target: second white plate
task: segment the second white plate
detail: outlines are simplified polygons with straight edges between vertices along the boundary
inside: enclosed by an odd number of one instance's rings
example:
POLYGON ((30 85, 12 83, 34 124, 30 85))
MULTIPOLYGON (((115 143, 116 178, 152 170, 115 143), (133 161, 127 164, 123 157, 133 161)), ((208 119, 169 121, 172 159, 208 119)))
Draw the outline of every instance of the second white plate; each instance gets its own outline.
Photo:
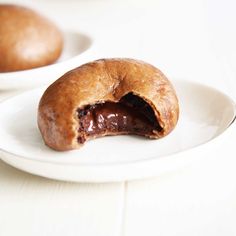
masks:
POLYGON ((86 182, 104 182, 126 180, 151 176, 159 174, 178 165, 178 159, 175 154, 209 141, 223 132, 231 123, 235 116, 235 104, 227 96, 216 90, 199 84, 181 81, 177 81, 174 83, 180 102, 180 119, 174 131, 166 137, 159 140, 151 140, 135 136, 125 136, 105 137, 89 141, 79 150, 64 152, 56 152, 45 146, 38 129, 36 120, 37 116, 37 108, 39 100, 43 92, 43 89, 34 90, 17 96, 5 101, 0 104, 0 148, 2 152, 1 156, 2 160, 18 168, 29 172, 35 174, 55 179, 64 180, 86 182))

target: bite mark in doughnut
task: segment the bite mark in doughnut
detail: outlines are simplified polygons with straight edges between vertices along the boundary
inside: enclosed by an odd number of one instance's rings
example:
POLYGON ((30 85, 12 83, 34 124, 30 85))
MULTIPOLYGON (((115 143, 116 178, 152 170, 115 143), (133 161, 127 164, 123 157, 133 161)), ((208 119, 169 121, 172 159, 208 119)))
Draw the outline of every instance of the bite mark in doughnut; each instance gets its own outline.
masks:
POLYGON ((88 105, 82 109, 77 109, 80 124, 79 126, 79 130, 78 142, 82 144, 88 139, 101 136, 107 135, 130 134, 134 134, 143 136, 152 135, 156 132, 160 132, 162 129, 159 124, 152 109, 143 99, 136 96, 130 93, 122 97, 120 101, 116 103, 112 102, 108 102, 91 105, 88 105))

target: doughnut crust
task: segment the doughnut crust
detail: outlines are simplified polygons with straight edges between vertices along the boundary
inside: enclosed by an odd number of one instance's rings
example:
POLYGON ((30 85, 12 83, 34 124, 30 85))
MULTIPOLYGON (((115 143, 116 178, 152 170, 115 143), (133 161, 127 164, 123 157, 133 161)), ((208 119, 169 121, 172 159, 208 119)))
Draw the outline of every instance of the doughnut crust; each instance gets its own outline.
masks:
POLYGON ((30 9, 21 6, 8 4, 0 4, 0 72, 10 72, 34 68, 51 64, 58 59, 62 51, 63 43, 63 38, 61 33, 57 27, 49 20, 30 9))
MULTIPOLYGON (((82 137, 81 122, 78 111, 92 105, 109 103, 116 104, 129 94, 136 96, 148 105, 151 109, 154 115, 156 122, 160 128, 148 133, 141 134, 147 137, 157 139, 165 136, 172 131, 178 121, 179 111, 178 99, 172 85, 162 72, 153 66, 144 62, 132 59, 125 59, 116 58, 112 59, 102 59, 85 64, 68 72, 48 87, 41 98, 38 109, 38 125, 45 143, 53 149, 62 151, 80 148, 83 143, 78 141, 82 137)), ((85 140, 99 136, 134 133, 129 131, 117 132, 117 130, 111 133, 106 131, 99 135, 87 136, 85 140)))

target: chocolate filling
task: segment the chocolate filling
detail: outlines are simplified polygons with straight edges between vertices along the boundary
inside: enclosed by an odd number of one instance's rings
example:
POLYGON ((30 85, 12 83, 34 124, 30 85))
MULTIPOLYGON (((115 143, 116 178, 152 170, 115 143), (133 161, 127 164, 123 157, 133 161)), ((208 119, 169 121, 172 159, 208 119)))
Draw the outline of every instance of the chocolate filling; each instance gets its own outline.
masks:
POLYGON ((147 135, 151 135, 155 132, 159 132, 163 129, 160 126, 150 105, 141 98, 130 93, 121 98, 121 100, 117 103, 113 102, 109 102, 101 103, 93 105, 89 105, 83 108, 77 110, 80 124, 79 131, 80 134, 78 138, 78 143, 84 143, 87 138, 95 137, 104 135, 121 134, 127 134, 125 133, 140 135, 144 136, 147 135))

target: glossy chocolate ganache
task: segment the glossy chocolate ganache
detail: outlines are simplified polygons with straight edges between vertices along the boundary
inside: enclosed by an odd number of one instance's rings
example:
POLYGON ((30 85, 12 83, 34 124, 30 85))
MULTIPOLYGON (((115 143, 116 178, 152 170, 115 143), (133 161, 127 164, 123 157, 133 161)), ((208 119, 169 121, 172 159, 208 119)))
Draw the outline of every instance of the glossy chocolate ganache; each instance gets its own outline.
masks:
POLYGON ((134 134, 144 136, 151 135, 155 132, 160 132, 162 129, 159 124, 152 109, 150 105, 141 98, 131 93, 126 94, 119 102, 108 102, 85 106, 83 109, 78 109, 77 112, 80 124, 79 125, 79 133, 78 142, 82 144, 88 139, 100 136, 108 135, 127 134, 134 134))

